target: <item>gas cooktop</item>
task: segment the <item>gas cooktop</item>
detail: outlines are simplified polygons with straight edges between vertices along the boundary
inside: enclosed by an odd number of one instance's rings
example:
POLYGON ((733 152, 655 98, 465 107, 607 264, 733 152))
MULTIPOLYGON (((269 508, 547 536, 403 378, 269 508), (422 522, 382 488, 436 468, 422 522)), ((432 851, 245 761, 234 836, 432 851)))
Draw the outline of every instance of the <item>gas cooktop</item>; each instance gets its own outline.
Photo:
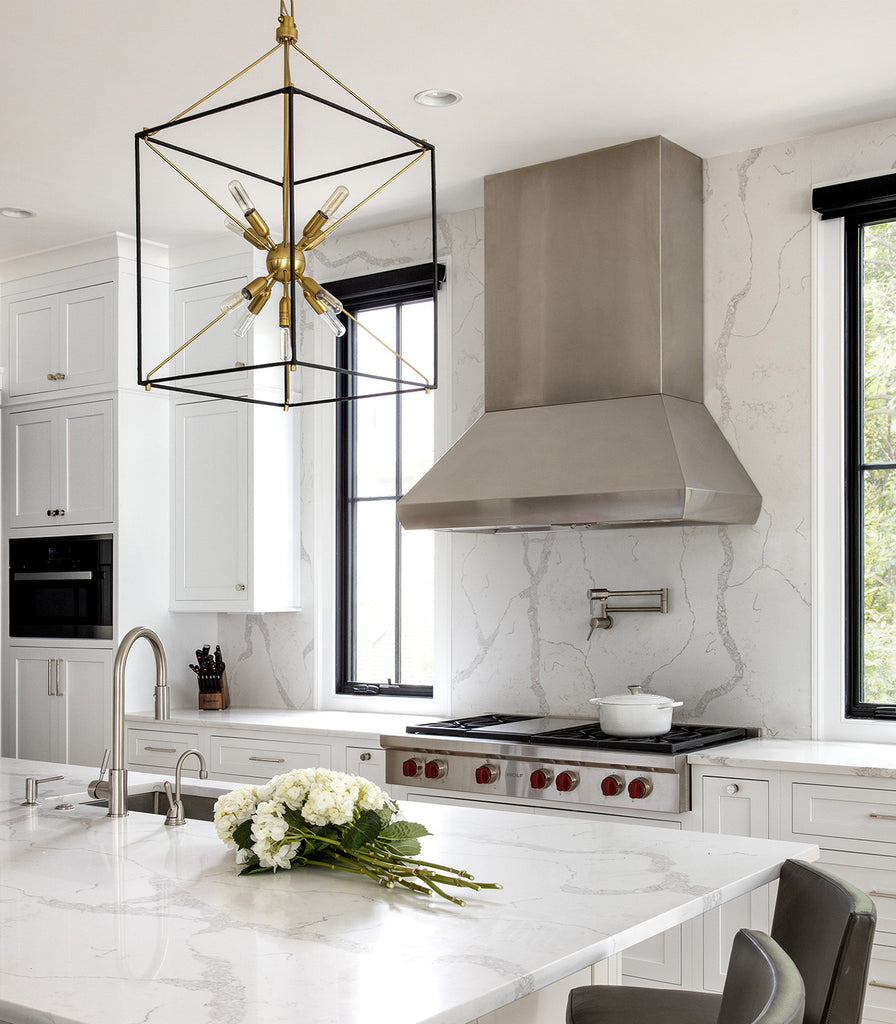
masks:
POLYGON ((739 727, 675 724, 669 732, 655 737, 618 737, 605 734, 597 721, 503 714, 486 714, 469 717, 408 726, 405 731, 410 734, 513 741, 523 743, 592 749, 651 752, 661 754, 676 754, 746 738, 749 730, 739 727))

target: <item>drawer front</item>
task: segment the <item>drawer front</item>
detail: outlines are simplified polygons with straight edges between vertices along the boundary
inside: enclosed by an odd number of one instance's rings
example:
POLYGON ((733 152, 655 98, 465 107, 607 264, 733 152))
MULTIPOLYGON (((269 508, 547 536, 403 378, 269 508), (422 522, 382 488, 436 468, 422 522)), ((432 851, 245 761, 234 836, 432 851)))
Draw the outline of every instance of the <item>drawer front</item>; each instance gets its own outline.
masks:
MULTIPOLYGON (((178 757, 187 750, 198 747, 198 733, 159 731, 128 729, 128 762, 134 766, 148 766, 166 769, 173 775, 178 757)), ((198 768, 198 761, 192 758, 184 764, 184 774, 195 775, 198 768)))
POLYGON ((896 949, 875 946, 871 962, 863 1016, 865 1022, 883 1022, 883 1024, 892 1024, 896 1019, 896 949))
POLYGON ((829 867, 831 871, 869 894, 876 905, 878 917, 875 938, 875 944, 891 946, 896 945, 896 861, 886 857, 822 850, 819 862, 822 866, 829 867))
POLYGON ((331 749, 328 745, 245 737, 211 736, 210 741, 210 755, 209 772, 212 777, 220 774, 237 776, 266 781, 272 777, 297 768, 320 767, 331 768, 331 749))
POLYGON ((892 790, 801 784, 794 784, 793 789, 793 833, 813 836, 840 838, 864 845, 870 842, 896 844, 896 789, 892 790))

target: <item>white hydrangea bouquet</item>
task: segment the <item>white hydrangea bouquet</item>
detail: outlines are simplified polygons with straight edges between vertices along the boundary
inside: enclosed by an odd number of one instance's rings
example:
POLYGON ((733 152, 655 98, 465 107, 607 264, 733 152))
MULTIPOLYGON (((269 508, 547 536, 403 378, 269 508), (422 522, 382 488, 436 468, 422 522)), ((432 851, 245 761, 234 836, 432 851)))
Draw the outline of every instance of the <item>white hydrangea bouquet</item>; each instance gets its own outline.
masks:
POLYGON ((397 805, 374 783, 358 776, 322 768, 299 769, 274 777, 265 786, 244 785, 218 799, 215 805, 216 832, 226 845, 236 848, 237 863, 244 865, 241 874, 254 874, 301 866, 317 865, 366 876, 390 889, 398 884, 421 894, 435 894, 463 907, 465 901, 445 891, 444 885, 471 889, 502 888, 499 884, 476 882, 469 872, 415 859, 421 849, 419 839, 430 834, 424 826, 399 818, 397 805))

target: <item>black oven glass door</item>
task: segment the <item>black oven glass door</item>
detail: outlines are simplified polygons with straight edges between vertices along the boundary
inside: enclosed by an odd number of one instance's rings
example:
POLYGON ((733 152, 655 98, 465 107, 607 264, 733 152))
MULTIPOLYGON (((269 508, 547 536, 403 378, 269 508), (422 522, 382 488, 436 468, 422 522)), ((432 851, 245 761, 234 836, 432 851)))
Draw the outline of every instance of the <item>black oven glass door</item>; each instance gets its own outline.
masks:
POLYGON ((112 639, 112 541, 111 537, 80 537, 10 539, 10 636, 26 638, 75 639, 112 639))

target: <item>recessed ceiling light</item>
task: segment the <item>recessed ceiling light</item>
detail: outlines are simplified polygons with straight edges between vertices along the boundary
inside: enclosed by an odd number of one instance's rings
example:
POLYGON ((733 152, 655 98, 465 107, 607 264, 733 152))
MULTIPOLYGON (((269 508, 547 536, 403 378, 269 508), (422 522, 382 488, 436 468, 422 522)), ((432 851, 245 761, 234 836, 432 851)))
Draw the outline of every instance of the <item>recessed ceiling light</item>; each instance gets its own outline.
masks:
POLYGON ((20 208, 10 207, 2 207, 0 210, 0 215, 13 219, 25 219, 33 217, 37 215, 32 211, 20 208))
POLYGON ((415 94, 414 99, 418 104, 429 106, 442 107, 454 105, 458 103, 463 99, 462 94, 455 90, 447 89, 427 89, 415 94))

